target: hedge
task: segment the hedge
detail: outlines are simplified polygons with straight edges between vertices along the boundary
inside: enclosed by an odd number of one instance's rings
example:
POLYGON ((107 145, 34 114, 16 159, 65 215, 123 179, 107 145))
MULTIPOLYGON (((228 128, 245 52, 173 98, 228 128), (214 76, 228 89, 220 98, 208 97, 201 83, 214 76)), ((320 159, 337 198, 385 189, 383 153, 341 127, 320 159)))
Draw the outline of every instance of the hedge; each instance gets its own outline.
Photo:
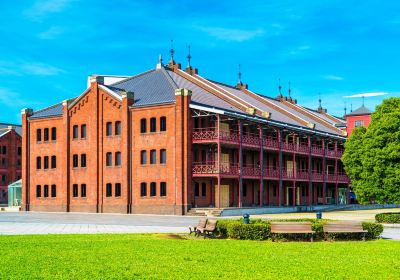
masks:
POLYGON ((400 213, 381 213, 376 215, 375 214, 375 218, 376 222, 381 223, 386 223, 395 224, 400 223, 400 213))
MULTIPOLYGON (((246 240, 263 240, 271 238, 270 226, 271 220, 252 219, 249 224, 244 224, 242 219, 237 219, 235 220, 218 220, 216 228, 217 235, 222 238, 228 238, 246 240)), ((310 221, 312 225, 312 228, 315 232, 314 238, 318 240, 324 239, 323 224, 330 220, 322 219, 286 219, 284 220, 273 220, 283 222, 287 221, 294 222, 310 221)), ((375 239, 379 237, 383 231, 383 226, 377 223, 364 222, 362 223, 364 230, 369 231, 366 235, 366 239, 375 239)), ((361 234, 344 233, 342 234, 328 234, 331 239, 349 240, 361 238, 361 234)), ((294 240, 302 240, 307 239, 310 237, 305 234, 281 234, 276 237, 294 240)))

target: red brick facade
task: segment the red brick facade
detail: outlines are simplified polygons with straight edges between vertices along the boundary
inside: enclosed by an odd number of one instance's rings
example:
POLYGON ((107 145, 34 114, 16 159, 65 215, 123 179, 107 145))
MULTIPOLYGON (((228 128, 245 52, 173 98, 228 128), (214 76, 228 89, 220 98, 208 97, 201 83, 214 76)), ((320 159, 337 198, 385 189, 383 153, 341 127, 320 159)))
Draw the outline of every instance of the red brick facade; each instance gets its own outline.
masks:
POLYGON ((199 92, 203 90, 244 112, 240 115, 197 105, 193 102, 192 91, 185 87, 174 88, 175 98, 169 102, 136 107, 137 98, 134 92, 123 91, 117 94, 103 84, 101 77, 92 77, 90 86, 80 97, 62 102, 62 113, 51 116, 31 118, 36 114, 27 108, 22 112, 23 132, 23 209, 33 211, 101 212, 129 213, 186 214, 191 208, 199 207, 289 206, 346 203, 348 194, 348 180, 340 160, 344 139, 340 131, 326 119, 297 105, 295 101, 286 99, 280 100, 288 107, 282 107, 249 91, 247 87, 236 87, 244 94, 271 108, 287 118, 293 118, 300 125, 291 127, 280 123, 268 123, 271 114, 249 107, 249 101, 232 95, 225 89, 197 75, 197 70, 181 71, 179 65, 172 63, 168 68, 171 74, 157 73, 161 75, 170 75, 167 85, 173 85, 172 78, 183 79, 199 92), (333 133, 316 133, 311 121, 330 128, 333 133))
POLYGON ((0 204, 4 205, 8 203, 8 185, 20 179, 21 179, 21 163, 22 159, 21 148, 21 137, 16 131, 16 126, 10 125, 1 124, 0 135, 0 204))

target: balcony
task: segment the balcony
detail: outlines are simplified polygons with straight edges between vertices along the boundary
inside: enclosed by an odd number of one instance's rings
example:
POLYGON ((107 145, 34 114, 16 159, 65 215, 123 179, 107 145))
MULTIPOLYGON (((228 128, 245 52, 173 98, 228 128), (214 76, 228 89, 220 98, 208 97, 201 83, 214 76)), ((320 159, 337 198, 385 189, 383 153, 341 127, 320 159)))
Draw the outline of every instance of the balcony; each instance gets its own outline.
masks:
POLYGON ((242 140, 242 144, 245 146, 247 146, 259 148, 261 145, 261 143, 259 135, 255 134, 254 134, 248 133, 250 134, 243 134, 242 140))
POLYGON ((195 162, 192 166, 192 173, 194 177, 203 177, 221 175, 237 177, 239 174, 239 169, 237 165, 226 163, 220 163, 219 165, 215 162, 195 162))
POLYGON ((277 179, 278 181, 279 177, 279 170, 277 169, 275 169, 271 167, 266 167, 268 168, 264 168, 264 178, 267 179, 277 179))
POLYGON ((233 144, 238 144, 239 142, 239 136, 237 132, 233 130, 227 131, 220 131, 218 136, 218 132, 215 127, 211 127, 209 128, 197 128, 193 129, 192 139, 193 143, 194 143, 217 142, 215 141, 219 140, 222 142, 233 144))
POLYGON ((314 145, 312 145, 311 150, 312 155, 318 155, 323 156, 324 154, 324 149, 323 151, 322 147, 314 145))
POLYGON ((242 167, 241 173, 244 178, 260 178, 261 176, 261 171, 260 167, 252 165, 246 165, 242 167))
POLYGON ((272 137, 264 137, 263 140, 263 147, 266 149, 279 150, 279 143, 277 139, 272 137))

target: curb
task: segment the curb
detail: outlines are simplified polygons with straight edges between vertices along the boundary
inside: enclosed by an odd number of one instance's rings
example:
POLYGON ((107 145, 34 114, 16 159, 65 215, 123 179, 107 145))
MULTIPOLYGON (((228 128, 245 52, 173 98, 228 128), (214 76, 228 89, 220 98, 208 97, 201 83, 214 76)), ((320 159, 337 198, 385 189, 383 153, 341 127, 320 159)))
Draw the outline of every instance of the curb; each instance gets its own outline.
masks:
POLYGON ((400 230, 400 224, 383 224, 383 223, 381 224, 385 227, 383 228, 399 228, 400 230))

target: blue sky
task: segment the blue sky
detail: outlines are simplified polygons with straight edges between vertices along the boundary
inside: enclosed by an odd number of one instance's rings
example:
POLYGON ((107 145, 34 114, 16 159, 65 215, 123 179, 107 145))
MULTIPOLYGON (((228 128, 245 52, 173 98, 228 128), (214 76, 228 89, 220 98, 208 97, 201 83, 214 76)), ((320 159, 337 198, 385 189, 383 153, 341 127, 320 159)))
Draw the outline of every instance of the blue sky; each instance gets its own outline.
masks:
POLYGON ((243 82, 248 83, 251 90, 270 96, 277 96, 278 78, 282 80, 283 92, 287 93, 287 82, 291 80, 293 95, 300 104, 314 108, 318 107, 318 96, 320 92, 323 106, 332 114, 342 115, 345 102, 354 109, 362 104, 361 98, 344 98, 352 95, 378 92, 386 95, 365 98, 365 105, 372 109, 386 97, 400 95, 399 73, 400 57, 400 2, 396 1, 171 1, 96 1, 62 0, 40 1, 0 1, 0 122, 20 123, 20 109, 26 107, 38 109, 78 95, 85 89, 88 75, 95 73, 122 75, 132 75, 155 67, 159 53, 167 62, 169 55, 170 39, 174 39, 175 58, 186 67, 187 45, 191 45, 192 65, 199 68, 199 73, 207 78, 236 85, 238 64, 242 64, 243 82))

